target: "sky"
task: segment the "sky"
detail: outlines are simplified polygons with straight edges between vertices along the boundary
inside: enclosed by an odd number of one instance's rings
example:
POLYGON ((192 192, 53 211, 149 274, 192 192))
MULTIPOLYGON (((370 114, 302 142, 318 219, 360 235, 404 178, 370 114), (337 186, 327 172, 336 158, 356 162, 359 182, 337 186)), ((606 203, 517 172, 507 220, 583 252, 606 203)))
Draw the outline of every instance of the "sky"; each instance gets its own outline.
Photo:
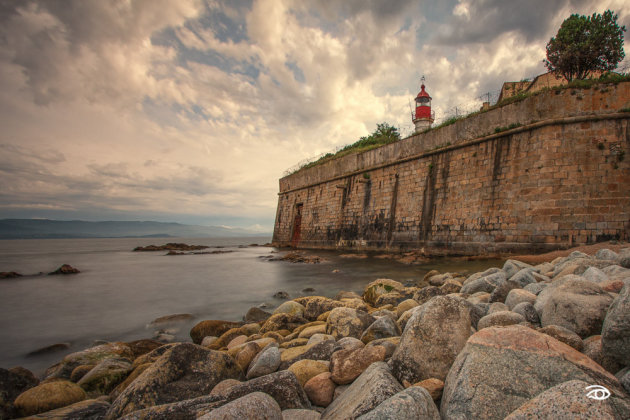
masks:
POLYGON ((145 220, 272 230, 276 211, 279 178, 295 164, 353 142, 375 130, 377 123, 386 122, 399 128, 403 135, 411 133, 410 103, 418 92, 423 75, 438 119, 477 108, 484 94, 496 94, 503 82, 530 78, 544 72, 545 45, 570 13, 590 14, 610 9, 619 14, 619 23, 630 29, 630 4, 625 0, 446 0, 434 1, 386 0, 0 0, 0 218, 45 218, 65 220, 145 220))

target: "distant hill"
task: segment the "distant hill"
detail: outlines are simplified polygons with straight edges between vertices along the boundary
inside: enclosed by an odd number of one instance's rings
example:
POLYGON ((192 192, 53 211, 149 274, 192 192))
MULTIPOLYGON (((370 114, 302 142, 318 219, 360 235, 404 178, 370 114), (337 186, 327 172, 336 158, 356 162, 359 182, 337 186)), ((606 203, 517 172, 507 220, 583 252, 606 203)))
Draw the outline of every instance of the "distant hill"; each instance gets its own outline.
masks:
POLYGON ((270 237, 272 232, 262 233, 236 228, 232 229, 223 227, 188 225, 176 223, 167 223, 147 221, 105 221, 101 222, 73 221, 63 221, 43 219, 1 219, 0 224, 0 239, 41 239, 64 238, 97 238, 120 237, 234 237, 252 236, 270 237))

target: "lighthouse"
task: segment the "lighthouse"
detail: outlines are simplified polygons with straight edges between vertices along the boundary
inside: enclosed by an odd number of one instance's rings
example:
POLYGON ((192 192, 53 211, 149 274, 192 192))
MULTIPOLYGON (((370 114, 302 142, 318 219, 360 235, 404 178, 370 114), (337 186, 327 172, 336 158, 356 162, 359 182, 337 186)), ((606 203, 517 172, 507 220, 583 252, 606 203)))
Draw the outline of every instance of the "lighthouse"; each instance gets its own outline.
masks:
POLYGON ((421 90, 415 98, 415 111, 412 116, 412 120, 415 126, 416 133, 429 128, 434 120, 434 112, 431 111, 431 96, 426 91, 424 81, 425 79, 423 75, 422 79, 421 90))

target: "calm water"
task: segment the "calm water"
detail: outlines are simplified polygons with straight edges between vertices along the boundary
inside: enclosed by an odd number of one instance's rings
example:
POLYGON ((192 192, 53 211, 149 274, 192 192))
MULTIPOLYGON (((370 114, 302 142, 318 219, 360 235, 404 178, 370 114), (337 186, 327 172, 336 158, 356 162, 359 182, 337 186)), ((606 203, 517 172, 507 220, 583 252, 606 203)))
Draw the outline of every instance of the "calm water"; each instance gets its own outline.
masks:
POLYGON ((27 276, 18 279, 0 280, 0 367, 6 368, 21 365, 41 374, 45 368, 60 360, 67 353, 85 348, 96 340, 131 340, 152 337, 155 329, 146 327, 154 318, 175 313, 191 313, 196 317, 194 321, 180 325, 176 335, 179 340, 191 340, 187 333, 192 325, 202 319, 240 320, 250 307, 266 303, 269 312, 283 302, 271 296, 282 289, 292 297, 305 295, 301 291, 307 287, 315 288, 313 294, 333 297, 340 289, 361 293, 365 284, 379 277, 391 278, 405 283, 420 278, 429 270, 473 272, 502 264, 496 260, 468 262, 441 259, 427 264, 411 266, 377 258, 361 259, 340 258, 335 252, 315 252, 327 261, 317 264, 295 264, 287 262, 271 262, 263 259, 277 250, 267 247, 242 247, 249 244, 267 242, 267 238, 194 239, 149 239, 125 238, 116 239, 0 240, 0 271, 16 271, 27 276), (218 247, 233 252, 209 255, 166 256, 164 252, 132 252, 133 247, 167 242, 181 242, 218 247), (71 343, 70 349, 45 355, 27 357, 26 353, 56 343, 71 343), (52 271, 63 264, 69 264, 81 270, 80 274, 68 276, 37 275, 52 271))

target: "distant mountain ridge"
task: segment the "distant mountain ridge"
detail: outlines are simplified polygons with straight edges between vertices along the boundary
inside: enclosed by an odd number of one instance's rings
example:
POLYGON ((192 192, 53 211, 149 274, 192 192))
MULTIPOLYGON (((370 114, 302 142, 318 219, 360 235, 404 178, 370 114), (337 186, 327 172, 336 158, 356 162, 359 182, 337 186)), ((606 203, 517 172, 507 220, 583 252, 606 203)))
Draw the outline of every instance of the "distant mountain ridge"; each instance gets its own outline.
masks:
POLYGON ((0 219, 0 239, 42 239, 65 238, 96 238, 139 237, 218 237, 271 236, 271 232, 264 233, 237 228, 229 228, 214 226, 187 225, 178 223, 170 223, 147 221, 113 221, 91 222, 78 220, 66 221, 43 219, 0 219))

